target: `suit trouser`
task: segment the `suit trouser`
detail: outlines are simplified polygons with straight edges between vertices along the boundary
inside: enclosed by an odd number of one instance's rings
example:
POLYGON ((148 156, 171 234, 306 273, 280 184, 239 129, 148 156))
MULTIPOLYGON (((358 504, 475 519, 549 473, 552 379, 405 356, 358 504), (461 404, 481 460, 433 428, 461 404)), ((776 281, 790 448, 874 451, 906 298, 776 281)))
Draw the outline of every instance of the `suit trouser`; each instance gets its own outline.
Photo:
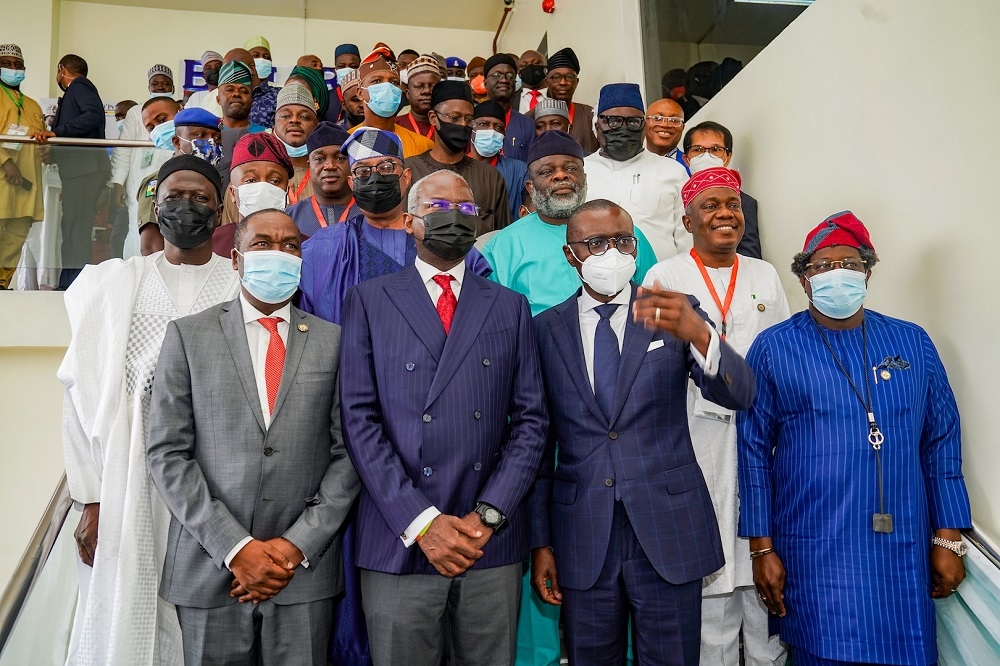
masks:
POLYGON ((361 570, 361 589, 373 663, 377 666, 438 666, 447 652, 451 666, 509 666, 514 660, 522 565, 518 564, 470 571, 453 579, 434 574, 400 575, 361 570))
POLYGON ((62 241, 61 253, 63 273, 60 279, 60 288, 67 288, 85 265, 92 262, 92 239, 94 218, 98 199, 105 188, 108 177, 107 172, 99 171, 71 178, 62 177, 62 217, 61 221, 62 241))
POLYGON ((11 280, 19 262, 23 245, 33 224, 31 217, 12 218, 0 219, 0 288, 12 288, 11 280))
POLYGON ((255 606, 252 602, 230 604, 216 608, 205 609, 177 606, 177 612, 182 634, 185 666, 326 666, 332 624, 333 598, 313 602, 280 606, 270 599, 255 606))
POLYGON ((602 571, 593 587, 587 590, 576 590, 561 586, 563 596, 562 613, 570 664, 620 666, 626 663, 629 621, 631 616, 636 663, 642 666, 660 665, 695 666, 699 663, 702 579, 678 585, 670 584, 657 573, 642 549, 623 504, 620 500, 615 505, 608 549, 602 571))
POLYGON ((740 636, 743 636, 744 666, 782 666, 787 658, 785 646, 777 636, 769 636, 768 611, 760 600, 755 587, 737 587, 732 593, 707 596, 702 599, 701 666, 740 666, 740 636))

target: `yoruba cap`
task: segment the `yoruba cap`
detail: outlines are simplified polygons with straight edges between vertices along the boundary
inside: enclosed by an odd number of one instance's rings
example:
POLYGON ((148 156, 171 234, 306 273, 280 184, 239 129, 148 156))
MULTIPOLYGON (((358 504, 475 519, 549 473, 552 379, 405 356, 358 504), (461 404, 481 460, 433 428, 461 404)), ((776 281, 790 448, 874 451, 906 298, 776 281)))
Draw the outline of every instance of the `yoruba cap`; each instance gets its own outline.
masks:
POLYGON ((217 196, 221 198, 223 186, 221 176, 215 167, 204 159, 190 154, 184 154, 172 157, 162 164, 157 174, 157 183, 161 186, 169 176, 178 171, 192 171, 200 174, 209 180, 215 188, 217 196))
POLYGON ((370 127, 359 127, 343 144, 341 150, 347 153, 351 167, 358 161, 372 158, 385 157, 403 159, 403 149, 400 139, 395 133, 370 127))
POLYGON ((152 78, 157 75, 163 75, 170 79, 173 83, 173 75, 172 71, 168 66, 160 64, 156 64, 150 68, 147 73, 147 81, 151 81, 152 78))
POLYGON ((183 109, 176 114, 174 118, 174 123, 175 127, 189 126, 194 127, 201 127, 213 130, 221 130, 221 119, 208 111, 199 107, 190 107, 183 109))
POLYGON ((294 174, 294 168, 285 148, 281 141, 272 134, 261 132, 262 133, 246 134, 240 138, 233 149, 233 156, 231 165, 232 169, 250 162, 261 161, 271 162, 281 166, 286 170, 289 180, 294 174))
POLYGON ((534 109, 534 118, 537 119, 542 117, 555 115, 564 117, 569 122, 569 109, 568 105, 565 101, 553 99, 545 97, 540 97, 534 109))
POLYGON ((243 62, 235 60, 224 63, 220 69, 218 85, 221 86, 228 84, 240 84, 249 87, 252 85, 252 74, 250 68, 243 62))
POLYGON ((501 64, 509 65, 515 72, 517 69, 516 61, 508 55, 504 53, 498 53, 493 55, 485 61, 484 68, 484 75, 487 77, 493 68, 501 64))
POLYGON ((598 115, 610 108, 623 107, 635 108, 644 111, 645 109, 638 84, 630 83, 613 83, 603 86, 600 92, 597 111, 598 115))
POLYGON ((19 46, 12 43, 0 44, 0 56, 12 56, 23 60, 22 52, 19 46))
POLYGON ((203 53, 201 57, 200 62, 203 66, 210 62, 217 61, 222 62, 224 58, 220 54, 214 51, 208 50, 203 53))
POLYGON ((349 133, 338 125, 327 121, 324 121, 319 123, 307 139, 307 148, 310 153, 320 148, 331 146, 342 146, 346 140, 350 137, 349 133))
POLYGON ((363 81, 368 76, 376 72, 386 71, 398 74, 398 66, 394 60, 390 58, 392 54, 391 50, 386 47, 376 47, 376 49, 364 59, 358 69, 359 77, 359 81, 363 81))
POLYGON ((810 254, 822 248, 838 245, 850 246, 857 249, 864 248, 875 251, 868 230, 860 220, 850 211, 843 211, 827 218, 809 233, 805 241, 803 252, 810 254))
POLYGON ((360 75, 358 70, 352 69, 344 78, 341 86, 342 92, 346 98, 350 89, 358 87, 360 83, 360 75))
POLYGON ((335 59, 340 57, 342 55, 348 54, 352 54, 360 58, 360 53, 358 47, 354 44, 346 43, 337 46, 335 50, 335 59))
POLYGON ((722 167, 713 167, 694 173, 681 189, 682 204, 686 207, 702 192, 708 189, 719 187, 727 188, 739 193, 741 186, 741 178, 737 171, 722 167))
POLYGON ((316 104, 308 87, 296 81, 294 81, 282 87, 278 94, 275 109, 277 110, 286 106, 295 105, 305 107, 316 113, 316 104))
POLYGON ((583 160, 585 156, 584 152, 580 144, 568 134, 559 130, 549 130, 541 134, 530 146, 527 155, 526 163, 530 164, 542 158, 554 155, 568 155, 583 160))
POLYGON ((432 73, 440 76, 440 70, 438 62, 434 57, 427 55, 421 55, 409 64, 406 70, 409 78, 425 73, 432 73))
POLYGON ((244 49, 249 50, 258 47, 262 47, 270 51, 270 45, 267 39, 260 35, 254 35, 244 43, 244 49))
POLYGON ((579 60, 572 48, 567 47, 558 51, 548 58, 548 71, 561 68, 569 68, 579 75, 580 69, 580 65, 579 60))
POLYGON ((474 103, 470 86, 464 81, 443 80, 434 86, 431 93, 431 106, 432 108, 443 102, 451 100, 462 100, 474 103))

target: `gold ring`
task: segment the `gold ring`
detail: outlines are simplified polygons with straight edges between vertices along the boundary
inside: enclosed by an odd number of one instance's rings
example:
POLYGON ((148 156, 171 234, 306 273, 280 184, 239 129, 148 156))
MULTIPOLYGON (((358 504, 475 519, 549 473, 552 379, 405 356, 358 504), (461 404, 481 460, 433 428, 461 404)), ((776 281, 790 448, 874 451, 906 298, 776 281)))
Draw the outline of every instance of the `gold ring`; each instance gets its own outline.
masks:
POLYGON ((661 310, 658 306, 655 310, 655 321, 658 322, 660 321, 660 316, 661 310))

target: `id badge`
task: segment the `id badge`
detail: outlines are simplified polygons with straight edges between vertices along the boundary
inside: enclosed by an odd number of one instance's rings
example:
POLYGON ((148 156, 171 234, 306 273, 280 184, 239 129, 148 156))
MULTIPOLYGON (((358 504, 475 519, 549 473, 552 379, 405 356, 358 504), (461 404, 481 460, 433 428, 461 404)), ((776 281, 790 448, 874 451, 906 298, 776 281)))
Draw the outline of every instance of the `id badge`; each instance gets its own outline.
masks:
MULTIPOLYGON (((8 126, 5 132, 5 134, 17 136, 28 136, 28 127, 26 126, 17 124, 12 122, 8 126)), ((0 147, 8 151, 19 152, 24 144, 18 143, 2 143, 0 147)))
POLYGON ((726 423, 730 423, 733 417, 734 411, 718 405, 704 398, 699 391, 695 397, 693 413, 695 417, 708 419, 708 420, 726 423))

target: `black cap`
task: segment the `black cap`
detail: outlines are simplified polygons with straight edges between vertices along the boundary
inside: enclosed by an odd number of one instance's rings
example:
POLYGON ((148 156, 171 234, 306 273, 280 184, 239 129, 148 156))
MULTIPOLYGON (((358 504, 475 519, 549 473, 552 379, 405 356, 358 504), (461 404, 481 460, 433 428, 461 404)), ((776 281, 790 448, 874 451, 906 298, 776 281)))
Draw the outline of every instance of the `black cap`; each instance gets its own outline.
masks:
POLYGON ((513 58, 506 54, 502 53, 498 53, 493 55, 486 60, 484 67, 484 76, 488 75, 495 66, 502 64, 506 64, 512 67, 516 73, 517 69, 517 65, 513 58))
POLYGON ((177 171, 193 171, 206 177, 214 186, 221 201, 223 187, 221 177, 217 169, 202 158, 189 154, 183 154, 169 159, 160 167, 157 178, 158 186, 163 184, 168 177, 177 171))
POLYGON ((451 100, 461 100, 468 101, 470 104, 474 104, 471 88, 467 82, 461 81, 442 80, 433 87, 431 95, 431 108, 437 107, 440 103, 451 100))

